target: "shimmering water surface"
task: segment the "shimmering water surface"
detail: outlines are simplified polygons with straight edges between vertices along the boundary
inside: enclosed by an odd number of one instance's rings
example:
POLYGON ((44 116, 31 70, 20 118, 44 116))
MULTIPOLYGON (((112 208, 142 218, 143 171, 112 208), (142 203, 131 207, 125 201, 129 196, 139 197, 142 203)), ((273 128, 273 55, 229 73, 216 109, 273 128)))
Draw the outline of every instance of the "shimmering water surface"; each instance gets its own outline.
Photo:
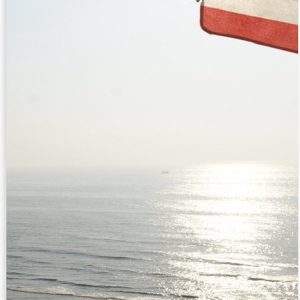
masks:
POLYGON ((157 169, 117 169, 12 171, 8 173, 7 226, 8 231, 7 250, 7 290, 8 299, 80 299, 250 299, 297 299, 297 176, 295 168, 283 164, 232 164, 204 165, 192 168, 171 169, 167 172, 157 169))

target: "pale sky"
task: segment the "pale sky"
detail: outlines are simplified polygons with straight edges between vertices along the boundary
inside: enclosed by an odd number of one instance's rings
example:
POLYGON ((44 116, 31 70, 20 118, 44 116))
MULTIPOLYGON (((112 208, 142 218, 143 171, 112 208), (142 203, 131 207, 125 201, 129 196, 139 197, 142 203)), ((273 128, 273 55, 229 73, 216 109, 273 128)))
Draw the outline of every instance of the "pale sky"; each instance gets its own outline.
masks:
POLYGON ((10 0, 6 2, 7 33, 7 138, 6 155, 8 168, 26 167, 91 166, 197 165, 206 162, 241 160, 294 160, 297 153, 297 55, 247 42, 207 34, 199 27, 199 4, 191 0, 10 0))

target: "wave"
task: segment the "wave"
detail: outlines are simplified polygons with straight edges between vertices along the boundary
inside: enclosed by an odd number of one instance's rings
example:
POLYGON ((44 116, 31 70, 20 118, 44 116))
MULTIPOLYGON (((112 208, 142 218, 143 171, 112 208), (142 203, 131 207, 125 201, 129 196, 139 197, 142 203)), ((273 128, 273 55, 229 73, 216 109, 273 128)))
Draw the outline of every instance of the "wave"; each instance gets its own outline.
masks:
MULTIPOLYGON (((252 264, 248 262, 246 263, 242 262, 228 261, 216 260, 212 259, 200 258, 200 261, 207 262, 213 264, 229 265, 234 266, 248 267, 257 268, 265 267, 288 268, 293 268, 297 269, 298 267, 297 265, 289 264, 275 264, 277 263, 267 264, 268 263, 257 265, 259 264, 252 264)), ((197 259, 190 258, 190 260, 195 261, 197 261, 197 259)))
POLYGON ((239 278, 243 278, 250 281, 262 281, 266 282, 283 283, 297 283, 297 279, 293 278, 265 277, 248 277, 243 275, 237 274, 233 274, 215 273, 208 274, 206 273, 201 273, 203 274, 198 274, 198 276, 203 277, 224 277, 239 278))
POLYGON ((249 277, 246 279, 253 281, 261 281, 270 282, 287 283, 296 283, 299 282, 295 279, 286 279, 270 278, 253 277, 249 277))
MULTIPOLYGON (((34 288, 7 288, 8 290, 16 292, 32 294, 50 295, 65 296, 71 296, 81 298, 94 299, 98 299, 123 300, 127 298, 122 297, 118 297, 106 296, 97 292, 85 293, 79 293, 61 286, 57 286, 59 287, 54 287, 50 288, 42 289, 39 290, 34 288)), ((119 291, 114 291, 116 292, 128 294, 144 296, 149 296, 161 297, 166 296, 160 293, 144 292, 135 291, 131 291, 117 290, 119 291)), ((187 297, 191 298, 194 296, 189 296, 187 297)), ((177 296, 178 298, 178 295, 174 295, 172 296, 177 296)))
POLYGON ((61 280, 54 278, 42 277, 39 277, 35 278, 29 279, 35 281, 54 282, 60 284, 66 285, 70 285, 79 288, 95 288, 110 289, 114 289, 114 292, 126 293, 129 294, 147 295, 154 296, 163 296, 163 294, 150 292, 145 292, 133 290, 133 287, 114 285, 95 284, 85 283, 81 283, 69 281, 61 280))
POLYGON ((21 259, 28 263, 43 264, 43 265, 47 264, 47 265, 51 264, 49 262, 41 261, 29 259, 23 256, 19 255, 7 255, 7 258, 10 259, 21 259))
POLYGON ((88 288, 86 287, 96 288, 111 289, 115 289, 114 292, 118 292, 122 293, 131 294, 145 295, 154 296, 163 296, 163 294, 150 292, 144 292, 140 291, 132 290, 134 288, 126 286, 110 285, 89 284, 85 283, 79 283, 68 281, 61 280, 54 278, 34 278, 30 280, 49 282, 53 282, 61 284, 70 285, 77 287, 88 288))
MULTIPOLYGON (((34 278, 27 278, 27 280, 31 281, 36 281, 53 282, 61 284, 71 285, 75 287, 89 287, 93 288, 114 289, 132 289, 134 288, 129 286, 109 285, 102 284, 82 283, 64 280, 60 280, 56 278, 44 277, 40 277, 36 274, 32 274, 16 272, 8 272, 7 275, 19 275, 34 276, 34 278)), ((256 277, 246 276, 241 274, 219 273, 198 273, 197 276, 202 277, 224 277, 239 278, 243 278, 252 281, 278 282, 281 283, 293 283, 297 282, 297 278, 292 276, 286 277, 256 277)), ((183 276, 179 276, 174 274, 168 273, 155 273, 139 272, 131 270, 117 270, 122 271, 130 272, 138 274, 161 277, 169 277, 186 278, 183 276)), ((14 278, 7 276, 7 279, 22 279, 20 278, 14 278)), ((119 292, 124 292, 123 290, 119 292)), ((21 278, 24 280, 25 278, 21 278)))
POLYGON ((19 272, 13 271, 7 271, 7 275, 14 275, 29 276, 38 276, 38 275, 30 273, 19 272))
POLYGON ((196 262, 211 263, 209 264, 226 265, 236 266, 247 267, 251 267, 256 268, 261 267, 261 265, 253 264, 252 264, 248 262, 226 261, 206 258, 204 257, 200 257, 196 255, 189 255, 174 253, 161 253, 169 256, 173 256, 175 259, 185 261, 196 262))
POLYGON ((20 258, 25 258, 23 256, 19 255, 13 255, 9 254, 8 253, 7 258, 11 258, 15 259, 20 258))
POLYGON ((184 261, 194 262, 207 263, 219 265, 226 265, 242 267, 259 268, 265 267, 266 268, 290 268, 296 269, 299 267, 298 266, 294 264, 282 263, 262 263, 256 264, 249 261, 244 261, 246 262, 240 261, 224 260, 220 260, 191 254, 189 255, 174 253, 163 253, 172 256, 176 259, 184 261))
POLYGON ((157 296, 155 297, 161 296, 161 297, 166 295, 159 293, 147 292, 131 291, 117 290, 119 291, 115 291, 118 292, 128 294, 135 294, 145 296, 157 296))
POLYGON ((131 287, 114 285, 105 285, 97 284, 81 283, 69 281, 60 280, 55 278, 38 278, 40 277, 36 278, 30 279, 36 281, 55 282, 57 283, 71 285, 77 287, 88 287, 95 288, 120 289, 131 289, 131 287))
POLYGON ((194 295, 180 294, 181 295, 174 294, 170 294, 170 296, 188 299, 199 299, 199 297, 194 295))
POLYGON ((72 251, 57 250, 41 249, 31 249, 29 250, 25 250, 23 251, 31 252, 48 253, 55 254, 70 255, 81 256, 97 258, 109 259, 118 260, 125 260, 144 261, 153 261, 150 259, 133 257, 131 256, 117 256, 105 255, 101 255, 89 253, 80 252, 72 251))
POLYGON ((54 287, 52 288, 40 289, 40 290, 32 288, 7 288, 7 290, 24 293, 33 294, 50 295, 65 296, 69 296, 81 298, 94 299, 101 299, 99 300, 107 299, 120 300, 124 300, 124 298, 118 298, 109 296, 105 296, 99 293, 77 293, 69 289, 67 289, 63 287, 54 287))
POLYGON ((210 259, 207 259, 201 258, 201 261, 206 262, 213 264, 229 265, 233 266, 252 267, 260 267, 257 265, 245 263, 243 263, 228 261, 222 261, 210 259))
MULTIPOLYGON (((159 293, 143 291, 134 290, 133 287, 113 285, 102 285, 85 283, 81 283, 61 280, 54 278, 42 277, 34 278, 31 280, 36 280, 60 284, 58 286, 50 287, 44 289, 28 288, 19 287, 17 288, 12 288, 8 287, 7 289, 15 292, 36 294, 68 296, 91 299, 97 299, 102 300, 106 299, 119 300, 123 300, 127 298, 121 297, 115 297, 104 295, 98 292, 74 292, 71 288, 67 288, 61 285, 67 285, 72 286, 75 288, 96 288, 111 289, 111 291, 108 290, 107 292, 111 292, 123 294, 127 294, 143 296, 147 297, 151 296, 156 297, 163 297, 169 296, 177 298, 193 299, 197 299, 199 296, 184 294, 185 295, 171 294, 167 295, 163 293, 159 293)), ((286 277, 249 277, 238 274, 210 273, 201 273, 197 275, 200 277, 222 277, 233 278, 252 281, 259 281, 273 283, 283 283, 297 284, 296 278, 286 277)), ((160 275, 167 275, 162 273, 157 273, 160 275)))
MULTIPOLYGON (((67 289, 63 287, 57 286, 59 287, 48 288, 39 290, 34 288, 7 288, 7 290, 23 293, 32 294, 48 295, 67 296, 90 299, 107 300, 124 300, 128 298, 120 297, 106 296, 97 292, 87 293, 77 293, 71 290, 72 289, 67 289)), ((123 290, 115 292, 125 293, 129 294, 134 295, 144 296, 148 298, 149 296, 158 297, 166 297, 166 294, 158 293, 147 292, 131 291, 121 291, 123 290)), ((171 293, 167 296, 183 299, 181 298, 190 299, 198 299, 199 297, 195 295, 181 294, 175 294, 171 293)), ((137 298, 140 299, 142 298, 137 298)))
MULTIPOLYGON (((270 265, 268 264, 260 265, 248 262, 226 261, 212 259, 190 255, 187 256, 176 253, 160 251, 146 251, 148 250, 140 251, 127 251, 131 254, 118 256, 110 255, 102 255, 91 253, 80 252, 74 251, 56 250, 46 249, 37 249, 26 249, 22 251, 29 252, 49 253, 53 254, 70 255, 88 257, 99 259, 114 260, 122 260, 151 262, 154 260, 147 255, 155 255, 164 256, 169 258, 171 257, 177 260, 207 263, 219 265, 225 265, 241 267, 257 268, 266 267, 291 268, 297 268, 297 265, 281 264, 274 264, 270 265), (137 257, 133 254, 137 254, 136 253, 143 254, 149 257, 137 257)), ((50 262, 34 260, 25 257, 20 255, 8 255, 7 258, 17 258, 22 259, 26 262, 40 264, 51 264, 50 262)))

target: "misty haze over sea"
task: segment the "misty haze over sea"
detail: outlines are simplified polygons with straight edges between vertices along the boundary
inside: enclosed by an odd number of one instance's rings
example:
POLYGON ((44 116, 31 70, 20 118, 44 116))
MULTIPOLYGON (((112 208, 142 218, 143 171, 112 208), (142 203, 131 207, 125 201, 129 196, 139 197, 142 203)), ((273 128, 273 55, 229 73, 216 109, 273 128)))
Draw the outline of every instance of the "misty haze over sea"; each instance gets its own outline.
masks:
POLYGON ((199 23, 200 3, 193 1, 154 0, 150 1, 128 0, 119 1, 79 0, 8 0, 5 5, 5 163, 8 169, 7 183, 7 297, 11 300, 135 299, 140 300, 194 299, 205 300, 293 300, 297 298, 297 164, 262 163, 218 163, 233 160, 269 161, 298 160, 298 56, 289 52, 262 46, 240 40, 211 35, 201 29, 199 23), (145 164, 158 167, 133 168, 145 164), (175 168, 159 167, 180 164, 175 168), (67 167, 54 169, 54 165, 67 167))
POLYGON ((126 169, 102 169, 70 171, 13 171, 8 174, 7 208, 8 212, 7 269, 8 299, 21 300, 53 299, 57 300, 78 299, 291 299, 297 299, 297 171, 295 166, 275 164, 238 164, 201 165, 196 167, 164 170, 152 168, 126 169))

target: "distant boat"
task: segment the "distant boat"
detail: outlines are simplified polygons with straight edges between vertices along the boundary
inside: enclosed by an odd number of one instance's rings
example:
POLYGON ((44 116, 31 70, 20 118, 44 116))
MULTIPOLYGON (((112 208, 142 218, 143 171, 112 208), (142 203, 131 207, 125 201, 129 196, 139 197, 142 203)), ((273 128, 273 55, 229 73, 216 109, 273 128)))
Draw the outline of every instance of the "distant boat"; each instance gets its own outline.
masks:
POLYGON ((165 170, 161 171, 162 174, 169 174, 169 171, 165 170))

